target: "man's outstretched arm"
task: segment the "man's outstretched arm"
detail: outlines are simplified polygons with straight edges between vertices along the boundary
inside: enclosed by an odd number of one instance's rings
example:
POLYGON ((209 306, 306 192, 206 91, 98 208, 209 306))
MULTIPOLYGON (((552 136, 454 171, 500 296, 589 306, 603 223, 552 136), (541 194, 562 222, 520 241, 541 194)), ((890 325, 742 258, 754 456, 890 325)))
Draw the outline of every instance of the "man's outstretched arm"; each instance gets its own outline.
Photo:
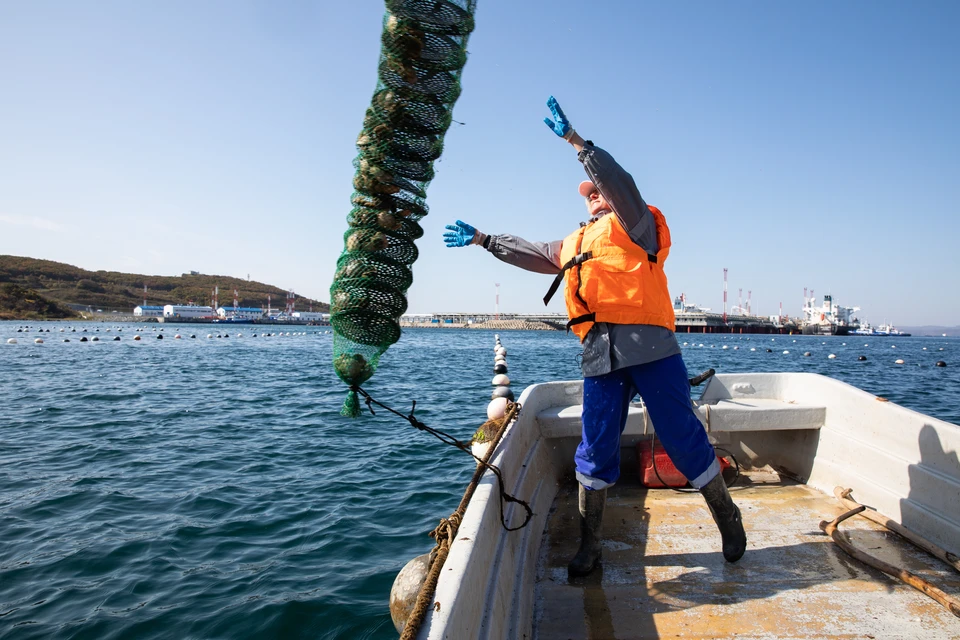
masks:
POLYGON ((494 255, 497 259, 528 271, 546 274, 557 274, 560 269, 560 250, 562 241, 544 242, 531 242, 508 234, 496 235, 487 235, 468 224, 458 220, 454 225, 447 225, 444 240, 447 247, 461 247, 473 244, 481 246, 494 255))

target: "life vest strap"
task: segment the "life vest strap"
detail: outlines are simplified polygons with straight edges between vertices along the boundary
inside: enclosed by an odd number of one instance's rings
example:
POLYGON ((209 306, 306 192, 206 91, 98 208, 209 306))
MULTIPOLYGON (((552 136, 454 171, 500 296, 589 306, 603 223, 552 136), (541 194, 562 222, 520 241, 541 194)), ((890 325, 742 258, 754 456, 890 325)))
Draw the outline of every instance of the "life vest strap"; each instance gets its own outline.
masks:
POLYGON ((570 269, 593 257, 593 253, 589 251, 587 252, 578 254, 573 257, 564 264, 552 283, 547 293, 543 299, 545 306, 549 304, 549 302, 555 294, 563 280, 566 272, 570 269))
POLYGON ((572 319, 567 322, 566 325, 568 332, 572 326, 586 322, 595 322, 596 314, 594 313, 587 313, 589 314, 582 315, 572 319))
POLYGON ((653 254, 647 253, 648 261, 654 264, 658 263, 658 258, 656 254, 653 254))

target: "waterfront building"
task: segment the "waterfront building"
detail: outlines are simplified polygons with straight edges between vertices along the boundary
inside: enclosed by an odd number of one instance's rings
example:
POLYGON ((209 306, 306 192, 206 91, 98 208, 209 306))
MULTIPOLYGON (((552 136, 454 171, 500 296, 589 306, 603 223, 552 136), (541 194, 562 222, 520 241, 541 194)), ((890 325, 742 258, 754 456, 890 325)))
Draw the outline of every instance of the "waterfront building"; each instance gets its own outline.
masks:
POLYGON ((137 317, 162 317, 164 314, 164 306, 159 306, 141 305, 134 308, 133 315, 137 317))
POLYGON ((183 305, 165 305, 163 308, 163 318, 196 318, 211 317, 215 313, 213 307, 209 306, 183 305))
POLYGON ((330 314, 319 312, 293 312, 291 316, 293 320, 300 321, 318 322, 321 321, 329 321, 330 314))
POLYGON ((264 314, 263 309, 250 307, 220 307, 216 310, 218 316, 222 319, 230 318, 248 320, 261 318, 264 314))

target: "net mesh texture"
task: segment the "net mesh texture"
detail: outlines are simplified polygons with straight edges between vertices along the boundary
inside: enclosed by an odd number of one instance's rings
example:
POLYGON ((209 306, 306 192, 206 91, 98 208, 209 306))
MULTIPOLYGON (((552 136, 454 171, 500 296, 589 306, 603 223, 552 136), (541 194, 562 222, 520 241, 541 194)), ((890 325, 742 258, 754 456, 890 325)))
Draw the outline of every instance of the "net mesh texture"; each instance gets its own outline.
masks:
MULTIPOLYGON (((358 137, 351 211, 347 217, 348 227, 330 291, 334 365, 337 376, 349 385, 360 385, 372 376, 382 355, 401 335, 399 320, 406 309, 406 291, 413 281, 412 266, 418 255, 415 241, 424 234, 418 221, 427 215, 426 188, 434 176, 433 162, 442 155, 444 135, 452 121, 452 110, 460 91, 461 73, 467 58, 467 39, 474 27, 475 0, 387 0, 382 32, 377 85, 358 137)), ((353 418, 361 414, 357 394, 351 390, 340 413, 353 418)))

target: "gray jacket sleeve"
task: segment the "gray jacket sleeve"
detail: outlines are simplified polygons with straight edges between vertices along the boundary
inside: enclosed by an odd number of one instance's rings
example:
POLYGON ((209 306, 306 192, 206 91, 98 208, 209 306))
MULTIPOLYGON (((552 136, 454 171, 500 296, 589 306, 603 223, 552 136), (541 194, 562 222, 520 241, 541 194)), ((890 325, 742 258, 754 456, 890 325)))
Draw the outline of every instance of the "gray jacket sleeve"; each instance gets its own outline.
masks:
POLYGON ((562 241, 545 242, 532 242, 510 235, 491 235, 486 246, 487 250, 500 260, 528 271, 546 274, 557 274, 560 270, 560 252, 562 241))
POLYGON ((631 175, 622 168, 609 153, 588 141, 578 155, 591 181, 595 184, 614 211, 631 239, 647 252, 656 253, 659 248, 656 235, 656 224, 631 175))

